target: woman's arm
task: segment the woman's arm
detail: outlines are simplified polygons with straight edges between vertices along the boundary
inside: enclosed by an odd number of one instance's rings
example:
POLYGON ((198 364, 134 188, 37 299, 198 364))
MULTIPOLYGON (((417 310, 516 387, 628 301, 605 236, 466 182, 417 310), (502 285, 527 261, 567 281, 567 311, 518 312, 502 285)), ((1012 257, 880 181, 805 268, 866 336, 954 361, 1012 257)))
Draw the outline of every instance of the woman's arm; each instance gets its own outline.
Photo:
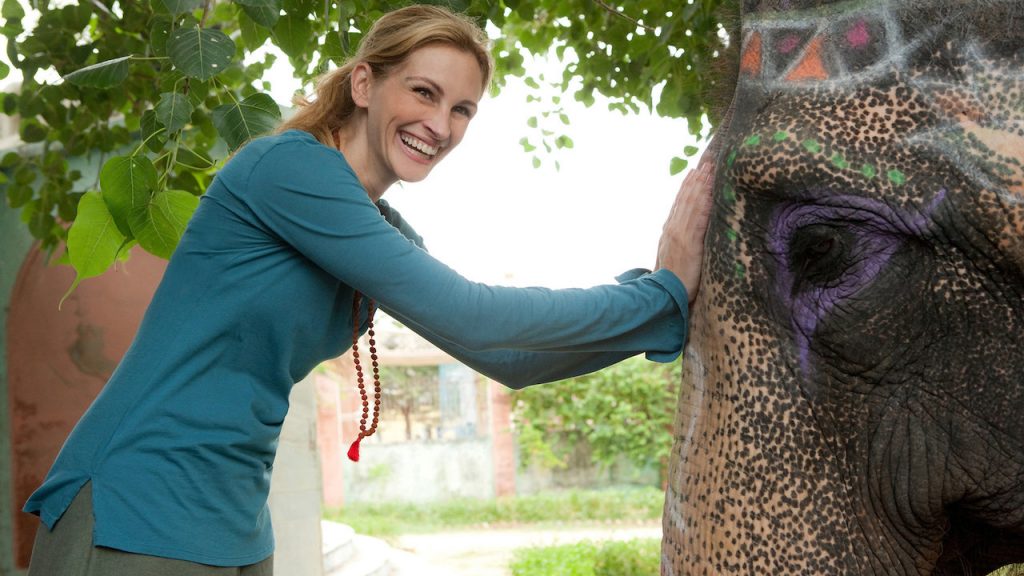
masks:
MULTIPOLYGON (((621 352, 606 353, 596 352, 524 352, 510 349, 480 352, 467 349, 454 342, 443 339, 425 326, 419 325, 413 320, 391 310, 384 311, 451 356, 480 373, 511 388, 520 389, 526 386, 568 378, 592 372, 607 367, 633 355, 621 352)), ((382 200, 378 204, 386 220, 407 238, 421 248, 426 249, 422 238, 406 220, 402 218, 399 212, 382 200)), ((650 272, 646 270, 637 269, 624 273, 616 279, 622 282, 650 272)))
MULTIPOLYGON (((554 381, 589 373, 606 367, 633 356, 634 352, 619 351, 551 352, 533 352, 510 349, 487 351, 476 351, 467 349, 432 332, 428 327, 419 325, 413 320, 393 311, 385 310, 393 317, 448 354, 478 372, 510 388, 520 389, 530 385, 554 381)), ((637 268, 617 278, 622 281, 648 272, 637 268)), ((674 358, 660 358, 648 356, 653 360, 670 361, 674 358)), ((682 321, 686 323, 685 316, 682 321)))
POLYGON ((522 352, 603 354, 621 358, 644 352, 664 361, 678 356, 685 341, 687 296, 683 283, 670 270, 660 270, 618 284, 584 289, 515 288, 491 286, 469 281, 410 242, 383 218, 339 153, 311 139, 283 141, 251 161, 251 168, 238 174, 241 181, 227 184, 251 212, 257 225, 341 281, 373 299, 399 319, 461 349, 493 358, 510 349, 522 352))

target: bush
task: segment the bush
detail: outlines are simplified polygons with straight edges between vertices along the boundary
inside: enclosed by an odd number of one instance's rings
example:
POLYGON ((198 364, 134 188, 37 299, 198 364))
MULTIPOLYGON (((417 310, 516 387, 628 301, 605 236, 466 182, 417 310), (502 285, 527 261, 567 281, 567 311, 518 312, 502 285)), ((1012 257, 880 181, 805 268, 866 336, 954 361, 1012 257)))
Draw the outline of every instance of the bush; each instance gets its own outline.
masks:
POLYGON ((601 543, 585 541, 568 545, 523 549, 516 552, 509 567, 513 576, 550 576, 555 573, 561 576, 656 576, 660 571, 660 541, 656 539, 638 539, 627 541, 612 541, 601 543))
POLYGON ((660 566, 660 540, 654 539, 644 539, 628 541, 613 541, 605 543, 598 551, 594 564, 594 576, 648 576, 658 574, 660 566))

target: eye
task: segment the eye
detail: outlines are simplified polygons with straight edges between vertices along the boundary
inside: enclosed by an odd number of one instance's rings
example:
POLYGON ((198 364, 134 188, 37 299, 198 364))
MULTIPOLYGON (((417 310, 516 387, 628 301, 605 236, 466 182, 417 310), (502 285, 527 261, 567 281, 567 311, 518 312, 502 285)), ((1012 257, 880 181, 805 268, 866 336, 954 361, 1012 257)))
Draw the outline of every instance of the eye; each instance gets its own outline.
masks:
POLYGON ((422 97, 428 100, 433 100, 433 92, 429 88, 423 87, 413 87, 413 91, 422 97))
POLYGON ((809 284, 820 287, 832 285, 846 273, 851 265, 851 250, 855 240, 848 228, 827 224, 812 224, 801 227, 794 231, 789 243, 788 251, 794 279, 793 287, 794 293, 809 284))
POLYGON ((467 118, 473 118, 473 111, 469 107, 460 105, 454 107, 453 110, 456 113, 464 116, 467 118))

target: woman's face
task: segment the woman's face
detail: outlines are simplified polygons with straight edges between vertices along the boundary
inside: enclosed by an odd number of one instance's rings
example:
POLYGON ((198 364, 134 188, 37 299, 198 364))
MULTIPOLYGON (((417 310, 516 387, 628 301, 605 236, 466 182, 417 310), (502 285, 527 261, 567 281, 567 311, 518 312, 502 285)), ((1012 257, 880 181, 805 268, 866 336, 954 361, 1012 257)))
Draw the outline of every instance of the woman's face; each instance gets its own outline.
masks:
POLYGON ((384 78, 371 78, 368 84, 366 104, 370 162, 384 180, 420 181, 461 141, 482 95, 482 74, 476 58, 469 53, 450 46, 438 44, 419 48, 384 78))

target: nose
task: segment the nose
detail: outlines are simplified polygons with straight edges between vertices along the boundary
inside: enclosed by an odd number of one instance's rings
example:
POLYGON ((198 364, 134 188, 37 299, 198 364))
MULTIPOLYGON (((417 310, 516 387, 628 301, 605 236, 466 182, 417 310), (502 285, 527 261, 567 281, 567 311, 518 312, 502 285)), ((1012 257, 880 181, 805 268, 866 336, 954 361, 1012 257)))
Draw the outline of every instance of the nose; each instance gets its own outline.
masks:
POLYGON ((452 129, 451 124, 451 115, 442 107, 435 107, 434 112, 426 119, 425 126, 429 132, 431 137, 435 138, 440 144, 447 144, 451 136, 452 129))

